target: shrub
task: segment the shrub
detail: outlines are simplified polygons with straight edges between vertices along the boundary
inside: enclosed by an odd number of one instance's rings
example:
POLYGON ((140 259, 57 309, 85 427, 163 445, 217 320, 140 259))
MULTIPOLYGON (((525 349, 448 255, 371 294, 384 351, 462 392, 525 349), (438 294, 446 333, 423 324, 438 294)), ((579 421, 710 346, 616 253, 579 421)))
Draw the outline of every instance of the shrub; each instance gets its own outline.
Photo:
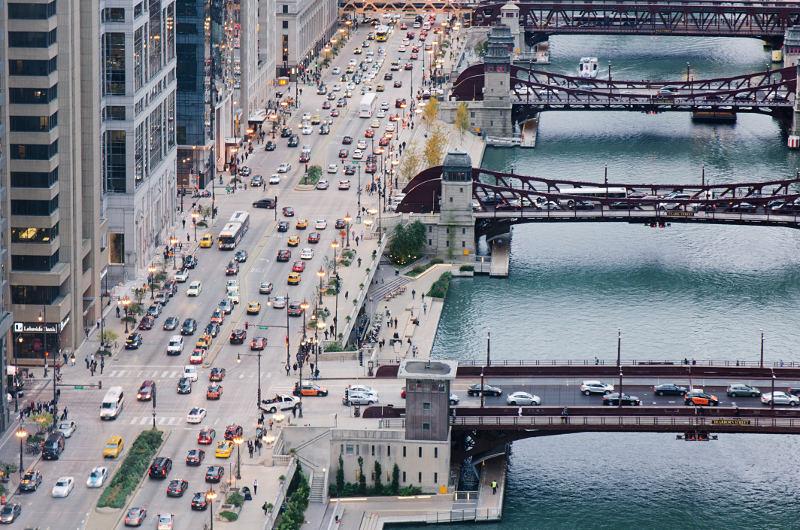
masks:
POLYGON ((431 265, 441 264, 444 263, 444 260, 440 258, 432 258, 429 263, 431 265))
POLYGON ((345 351, 345 349, 341 343, 337 342, 333 342, 328 344, 324 347, 324 351, 327 352, 340 352, 345 351))
POLYGON ((474 266, 472 265, 463 265, 459 267, 459 271, 464 272, 470 272, 474 271, 474 266))
POLYGON ((225 519, 230 522, 235 521, 238 519, 238 514, 234 512, 228 511, 222 511, 219 515, 220 517, 225 519))
POLYGON ((228 504, 232 504, 238 508, 241 507, 244 501, 244 496, 237 492, 233 492, 228 495, 226 502, 228 504))
POLYGON ((162 441, 162 431, 152 430, 145 430, 140 433, 129 449, 128 453, 109 484, 106 488, 98 501, 97 506, 102 507, 122 508, 125 504, 127 497, 137 486, 141 478, 149 467, 151 458, 154 456, 162 441))
POLYGON ((444 298, 447 292, 452 274, 449 272, 444 272, 440 277, 431 287, 427 294, 428 296, 438 298, 444 298))
POLYGON ((421 488, 412 485, 403 488, 399 490, 399 496, 409 496, 418 495, 422 493, 421 488))

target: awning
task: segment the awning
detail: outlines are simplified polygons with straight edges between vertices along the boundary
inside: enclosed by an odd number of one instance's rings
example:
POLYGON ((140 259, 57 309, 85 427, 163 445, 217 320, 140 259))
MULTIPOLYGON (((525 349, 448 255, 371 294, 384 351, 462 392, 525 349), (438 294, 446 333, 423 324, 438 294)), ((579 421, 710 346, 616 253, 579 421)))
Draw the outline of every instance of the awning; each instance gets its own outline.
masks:
POLYGON ((237 137, 227 137, 226 136, 225 141, 226 146, 238 146, 242 139, 237 137))
POLYGON ((266 110, 258 110, 254 112, 249 116, 248 121, 250 123, 262 123, 266 120, 267 116, 266 110))

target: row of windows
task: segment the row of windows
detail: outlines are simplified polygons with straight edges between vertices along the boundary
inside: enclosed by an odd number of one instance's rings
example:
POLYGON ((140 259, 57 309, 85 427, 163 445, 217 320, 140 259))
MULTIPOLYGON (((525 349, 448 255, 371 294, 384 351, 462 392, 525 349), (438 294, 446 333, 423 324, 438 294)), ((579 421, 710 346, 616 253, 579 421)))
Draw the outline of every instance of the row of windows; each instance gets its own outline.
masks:
POLYGON ((10 289, 12 302, 14 304, 49 305, 56 301, 59 296, 60 287, 56 286, 38 286, 12 285, 10 289))
POLYGON ((49 172, 31 172, 11 171, 10 176, 11 186, 17 188, 48 188, 55 184, 58 180, 58 167, 49 172))
POLYGON ((125 95, 125 33, 106 33, 103 35, 104 47, 104 94, 109 95, 125 95))
POLYGON ((57 126, 57 112, 49 116, 10 116, 9 119, 10 130, 13 132, 44 132, 52 130, 53 128, 57 126))
POLYGON ((59 226, 57 222, 53 227, 49 228, 29 227, 11 227, 11 241, 14 243, 49 243, 58 236, 59 226))
POLYGON ((57 35, 57 30, 54 29, 49 32, 20 32, 12 31, 8 32, 8 43, 9 47, 37 48, 46 48, 56 43, 57 35))
MULTIPOLYGON (((340 452, 348 455, 359 454, 359 444, 341 444, 340 448, 340 452)), ((407 446, 402 446, 402 457, 407 458, 407 446)), ((371 446, 371 456, 376 456, 376 447, 373 443, 371 446)), ((418 449, 418 457, 423 458, 423 448, 421 445, 418 449)), ((391 445, 386 445, 387 453, 387 457, 391 457, 391 445)), ((438 447, 434 447, 434 458, 438 458, 438 447)))
POLYGON ((45 104, 49 103, 57 98, 57 84, 49 88, 9 88, 9 102, 12 104, 45 104))
POLYGON ((58 154, 58 140, 48 145, 46 144, 10 144, 11 159, 43 160, 47 160, 58 154))
POLYGON ((108 106, 103 108, 103 120, 122 121, 126 120, 126 106, 108 106))
POLYGON ((11 200, 11 215, 49 216, 58 209, 58 196, 57 196, 50 200, 11 200))
POLYGON ((104 22, 125 22, 125 8, 104 8, 102 16, 104 22))
POLYGON ((56 0, 46 4, 34 4, 12 3, 8 3, 8 19, 46 19, 55 15, 56 13, 56 0))
POLYGON ((111 130, 105 132, 104 152, 105 172, 105 192, 126 193, 126 131, 122 130, 111 130))
POLYGON ((59 263, 59 251, 57 250, 50 256, 26 255, 12 255, 11 258, 12 269, 20 271, 49 271, 59 263))
POLYGON ((57 56, 47 60, 33 60, 11 59, 8 62, 10 75, 27 76, 45 76, 57 70, 57 56))

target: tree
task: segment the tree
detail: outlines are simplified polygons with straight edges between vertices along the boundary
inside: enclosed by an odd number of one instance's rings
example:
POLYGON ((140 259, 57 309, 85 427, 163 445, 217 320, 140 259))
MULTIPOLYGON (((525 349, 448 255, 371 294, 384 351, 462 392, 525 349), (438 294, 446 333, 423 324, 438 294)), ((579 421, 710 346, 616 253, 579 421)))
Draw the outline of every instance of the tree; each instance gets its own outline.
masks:
POLYGON ((338 468, 336 472, 336 484, 337 496, 341 496, 344 491, 345 479, 344 481, 343 459, 340 454, 338 461, 338 468))
POLYGON ((399 479, 400 473, 399 466, 395 463, 392 471, 391 490, 392 495, 397 495, 399 491, 399 479))
POLYGON ((469 130, 470 126, 469 115, 469 111, 466 102, 461 102, 458 106, 456 111, 455 122, 454 124, 459 131, 463 141, 463 133, 469 130))
POLYGON ((359 489, 359 493, 363 495, 366 494, 367 489, 366 482, 366 478, 363 471, 363 457, 359 456, 358 459, 359 470, 358 485, 359 489))
POLYGON ((403 159, 400 168, 400 175, 407 181, 409 181, 416 176, 419 171, 422 160, 420 152, 416 142, 412 142, 403 152, 403 159))
POLYGON ((398 225, 395 230, 389 242, 389 250, 388 255, 390 259, 396 263, 402 265, 415 261, 422 251, 426 242, 425 226, 418 220, 408 225, 398 225))
POLYGON ((423 114, 423 118, 426 123, 428 128, 438 119, 439 115, 439 107, 437 99, 435 97, 431 97, 427 102, 424 108, 423 114))
POLYGON ((428 136, 424 152, 424 159, 428 166, 429 167, 435 166, 441 164, 445 149, 447 145, 447 138, 444 131, 441 127, 436 127, 428 136))
POLYGON ((473 50, 476 56, 483 57, 488 49, 488 40, 486 40, 476 43, 473 50))
POLYGON ((381 478, 382 468, 379 462, 376 460, 374 464, 374 485, 375 493, 378 495, 382 494, 382 483, 381 478))
POLYGON ((309 180, 311 184, 316 184, 320 178, 322 174, 322 170, 321 166, 317 165, 312 165, 308 167, 307 179, 305 176, 304 180, 307 184, 309 180))

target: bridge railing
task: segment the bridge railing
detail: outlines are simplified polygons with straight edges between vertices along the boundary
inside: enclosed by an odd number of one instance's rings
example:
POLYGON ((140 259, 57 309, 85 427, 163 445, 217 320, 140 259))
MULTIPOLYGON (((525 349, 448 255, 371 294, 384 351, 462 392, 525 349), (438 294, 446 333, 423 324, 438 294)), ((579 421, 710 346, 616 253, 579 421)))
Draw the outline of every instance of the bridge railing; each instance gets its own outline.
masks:
MULTIPOLYGON (((621 366, 656 366, 663 365, 667 366, 678 365, 709 366, 740 367, 760 367, 762 363, 758 360, 734 359, 721 360, 717 359, 700 359, 687 358, 683 359, 621 359, 621 366)), ((617 366, 617 359, 605 359, 595 358, 593 359, 491 359, 491 366, 588 366, 592 365, 607 366, 617 366)), ((764 361, 763 366, 769 368, 795 368, 800 367, 800 361, 764 361)), ((458 361, 458 366, 486 366, 486 359, 463 359, 458 361)))

